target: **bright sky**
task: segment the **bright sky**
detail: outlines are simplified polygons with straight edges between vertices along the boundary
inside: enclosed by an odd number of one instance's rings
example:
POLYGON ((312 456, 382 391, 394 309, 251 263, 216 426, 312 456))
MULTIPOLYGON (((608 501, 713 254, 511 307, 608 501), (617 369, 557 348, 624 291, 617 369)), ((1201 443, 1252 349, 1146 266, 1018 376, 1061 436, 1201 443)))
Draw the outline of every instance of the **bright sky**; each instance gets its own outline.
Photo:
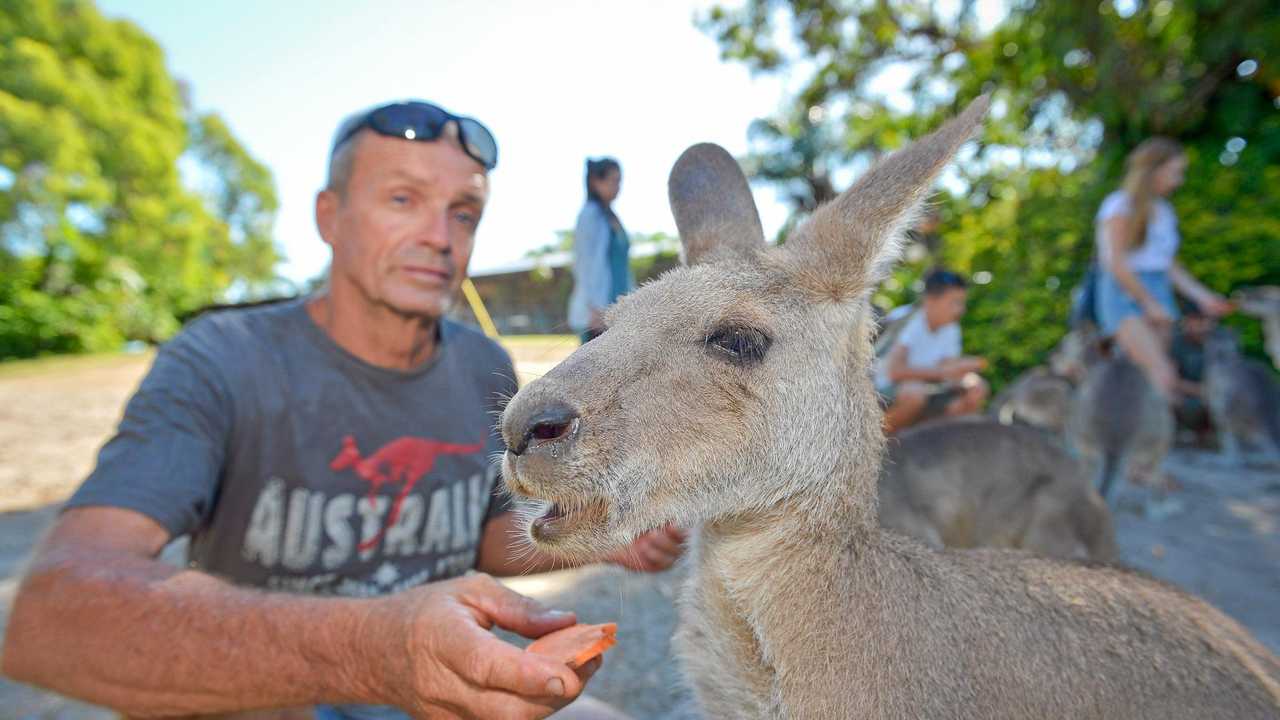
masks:
MULTIPOLYGON (((693 26, 694 11, 708 2, 667 0, 593 2, 490 0, 396 0, 293 3, 244 0, 193 3, 168 0, 98 0, 105 15, 132 19, 164 47, 172 74, 191 83, 198 108, 219 112, 250 152, 273 170, 281 203, 275 234, 287 258, 280 270, 285 277, 302 281, 323 270, 329 253, 314 230, 313 195, 323 182, 328 143, 339 120, 354 110, 391 99, 419 96, 483 121, 494 133, 500 145, 500 166, 491 174, 492 196, 479 232, 472 270, 503 264, 555 239, 554 231, 572 227, 583 199, 584 158, 608 153, 621 161, 625 183, 614 209, 633 232, 674 231, 665 191, 666 176, 680 151, 698 141, 714 141, 738 156, 746 151, 746 128, 752 119, 771 114, 783 97, 778 78, 751 78, 742 65, 721 63, 714 40, 693 26)), ((788 213, 769 187, 755 189, 766 235, 772 238, 788 213)))

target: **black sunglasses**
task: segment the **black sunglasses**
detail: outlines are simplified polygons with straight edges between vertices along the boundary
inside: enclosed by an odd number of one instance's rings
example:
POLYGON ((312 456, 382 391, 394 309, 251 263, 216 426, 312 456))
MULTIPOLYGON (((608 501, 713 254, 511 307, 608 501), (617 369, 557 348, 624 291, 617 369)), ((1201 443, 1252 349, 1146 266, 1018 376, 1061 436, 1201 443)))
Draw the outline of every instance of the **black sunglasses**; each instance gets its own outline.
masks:
POLYGON ((498 154, 496 142, 492 134, 483 124, 469 117, 457 116, 435 105, 420 101, 409 101, 384 105, 370 111, 351 124, 334 140, 330 156, 362 129, 368 128, 382 135, 426 142, 436 140, 449 121, 456 123, 461 144, 466 154, 490 171, 496 167, 498 154))

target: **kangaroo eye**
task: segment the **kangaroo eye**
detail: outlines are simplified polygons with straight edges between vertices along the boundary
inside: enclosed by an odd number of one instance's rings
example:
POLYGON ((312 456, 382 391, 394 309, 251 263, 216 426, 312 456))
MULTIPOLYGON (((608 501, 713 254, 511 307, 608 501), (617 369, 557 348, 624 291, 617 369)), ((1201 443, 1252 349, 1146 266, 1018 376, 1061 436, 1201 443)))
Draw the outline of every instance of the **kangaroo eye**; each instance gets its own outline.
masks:
POLYGON ((741 366, 755 365, 761 362, 771 343, 769 337, 756 329, 741 327, 727 327, 714 330, 706 339, 706 345, 731 363, 741 366))

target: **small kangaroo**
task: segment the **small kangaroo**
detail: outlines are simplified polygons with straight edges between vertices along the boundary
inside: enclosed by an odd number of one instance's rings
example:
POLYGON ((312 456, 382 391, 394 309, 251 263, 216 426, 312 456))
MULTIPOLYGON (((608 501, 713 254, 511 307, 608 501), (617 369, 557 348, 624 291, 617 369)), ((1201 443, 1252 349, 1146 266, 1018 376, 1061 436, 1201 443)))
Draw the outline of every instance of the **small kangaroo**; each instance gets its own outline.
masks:
POLYGON ((1099 354, 1095 331, 1091 325, 1086 324, 1069 331, 1050 354, 1048 366, 1033 367, 1022 374, 1000 392, 990 403, 988 414, 1007 425, 1016 421, 1044 429, 1060 437, 1064 435, 1076 386, 1083 381, 1088 368, 1098 360, 1099 354))
POLYGON ((1174 439, 1174 420, 1167 401, 1155 389, 1138 366, 1123 357, 1113 357, 1097 361, 1089 369, 1073 400, 1067 424, 1068 443, 1084 457, 1094 472, 1095 482, 1104 499, 1108 497, 1116 481, 1127 477, 1151 487, 1162 487, 1165 480, 1159 468, 1174 439))
POLYGON ((1006 426, 1018 421, 1059 436, 1064 432, 1074 389, 1070 379, 1055 374, 1045 367, 1037 366, 1020 375, 994 398, 987 413, 1006 426))
POLYGON ((1276 718, 1280 710, 1280 661, 1232 620, 1206 603, 1163 583, 1115 568, 1091 568, 1007 550, 939 551, 878 527, 876 486, 884 448, 880 411, 871 381, 869 293, 891 265, 902 231, 957 148, 974 133, 989 103, 984 97, 937 132, 878 163, 837 199, 820 208, 779 247, 767 247, 746 178, 732 157, 717 145, 694 145, 676 161, 668 192, 688 263, 628 294, 606 313, 604 333, 516 394, 502 416, 504 483, 525 500, 527 536, 539 549, 571 558, 593 557, 667 522, 695 527, 675 644, 705 717, 832 720, 846 718, 1276 718))
POLYGON ((1223 460, 1233 465, 1242 465, 1245 461, 1242 445, 1247 445, 1262 459, 1269 462, 1280 460, 1280 393, 1271 370, 1262 363, 1243 357, 1240 353, 1236 336, 1228 328, 1218 328, 1206 341, 1204 394, 1218 437, 1223 460))
POLYGON ((1262 287, 1242 288, 1233 293, 1232 298, 1241 312, 1259 318, 1262 322, 1262 326, 1266 353, 1276 369, 1280 370, 1280 287, 1272 286, 1260 286, 1262 287))
POLYGON ((1054 557, 1109 562, 1117 557, 1115 534, 1109 510, 1077 462, 1059 442, 1037 428, 1020 425, 1005 425, 989 419, 965 418, 937 422, 902 432, 889 441, 887 458, 879 481, 879 517, 882 526, 920 539, 936 548, 991 547, 1018 548, 1054 557))

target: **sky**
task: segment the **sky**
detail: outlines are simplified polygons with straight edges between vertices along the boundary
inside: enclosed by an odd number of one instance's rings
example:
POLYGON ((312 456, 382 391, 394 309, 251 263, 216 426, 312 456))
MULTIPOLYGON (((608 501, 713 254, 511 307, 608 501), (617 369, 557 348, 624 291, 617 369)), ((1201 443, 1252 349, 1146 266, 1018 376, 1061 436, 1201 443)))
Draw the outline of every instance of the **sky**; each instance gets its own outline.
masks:
MULTIPOLYGON (((612 155, 622 163, 624 185, 614 208, 631 232, 675 232, 666 197, 666 177, 675 159, 691 143, 716 141, 737 157, 746 151, 746 128, 754 118, 772 115, 784 98, 783 78, 751 76, 742 64, 721 62, 715 40, 694 27, 694 12, 711 4, 700 0, 634 2, 395 0, 297 3, 239 0, 193 3, 166 0, 98 0, 104 15, 133 20, 164 48, 170 73, 190 84, 197 109, 218 112, 249 151, 273 171, 281 204, 274 233, 286 260, 278 269, 284 277, 301 282, 322 272, 330 254, 313 227, 313 195, 323 183, 329 143, 339 120, 355 110, 395 99, 422 98, 485 123, 498 139, 501 161, 491 176, 491 197, 478 233, 471 269, 477 272, 521 258, 526 252, 555 241, 555 231, 571 228, 584 198, 583 175, 587 156, 612 155)), ((789 213, 771 188, 758 186, 754 191, 767 238, 773 236, 789 213)))

